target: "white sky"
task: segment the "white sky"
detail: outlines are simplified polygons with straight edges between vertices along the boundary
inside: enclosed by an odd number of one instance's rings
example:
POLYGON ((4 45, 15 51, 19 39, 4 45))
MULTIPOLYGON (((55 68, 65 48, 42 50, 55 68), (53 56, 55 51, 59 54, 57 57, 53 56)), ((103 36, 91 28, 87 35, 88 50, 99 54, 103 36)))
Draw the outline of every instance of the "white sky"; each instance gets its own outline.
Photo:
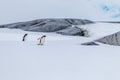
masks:
MULTIPOLYGON (((0 0, 0 24, 2 24, 14 22, 30 20, 42 18, 78 18, 89 19, 101 18, 101 19, 105 17, 100 15, 102 14, 100 14, 98 9, 94 8, 94 5, 93 4, 99 0, 0 0), (96 13, 97 11, 97 15, 96 13), (94 18, 93 17, 94 15, 94 18)), ((110 3, 111 0, 106 0, 106 1, 110 3)), ((99 2, 101 1, 102 2, 101 0, 99 2)), ((115 0, 114 1, 115 3, 115 0)))

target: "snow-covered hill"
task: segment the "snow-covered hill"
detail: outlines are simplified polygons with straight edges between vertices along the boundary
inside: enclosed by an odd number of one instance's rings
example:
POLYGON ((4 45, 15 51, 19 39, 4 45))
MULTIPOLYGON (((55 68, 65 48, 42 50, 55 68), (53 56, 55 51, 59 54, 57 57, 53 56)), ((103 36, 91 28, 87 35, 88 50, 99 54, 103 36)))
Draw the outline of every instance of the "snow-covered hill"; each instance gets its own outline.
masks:
POLYGON ((81 45, 81 43, 90 41, 103 36, 114 33, 120 30, 120 29, 119 25, 115 24, 110 24, 102 23, 104 24, 98 23, 100 24, 93 24, 85 25, 85 29, 86 27, 91 33, 91 37, 87 38, 86 37, 74 36, 67 36, 51 33, 32 32, 28 32, 14 29, 0 29, 0 80, 119 80, 120 78, 120 65, 119 61, 120 61, 119 47, 111 46, 98 43, 101 46, 85 46, 81 45), (38 42, 37 38, 43 35, 47 35, 44 46, 38 46, 39 40, 38 42), (22 38, 25 33, 29 33, 26 41, 22 43, 22 38))

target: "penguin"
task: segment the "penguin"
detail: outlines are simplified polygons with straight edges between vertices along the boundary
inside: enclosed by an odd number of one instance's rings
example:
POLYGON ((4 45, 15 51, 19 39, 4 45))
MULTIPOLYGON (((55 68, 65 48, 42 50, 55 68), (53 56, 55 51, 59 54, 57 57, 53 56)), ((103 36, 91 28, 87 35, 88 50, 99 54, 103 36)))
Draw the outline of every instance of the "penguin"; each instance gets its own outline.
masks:
POLYGON ((25 41, 28 34, 24 34, 22 41, 25 41))
POLYGON ((42 45, 40 46, 44 45, 45 41, 46 35, 44 35, 39 38, 37 39, 40 40, 38 45, 42 45))

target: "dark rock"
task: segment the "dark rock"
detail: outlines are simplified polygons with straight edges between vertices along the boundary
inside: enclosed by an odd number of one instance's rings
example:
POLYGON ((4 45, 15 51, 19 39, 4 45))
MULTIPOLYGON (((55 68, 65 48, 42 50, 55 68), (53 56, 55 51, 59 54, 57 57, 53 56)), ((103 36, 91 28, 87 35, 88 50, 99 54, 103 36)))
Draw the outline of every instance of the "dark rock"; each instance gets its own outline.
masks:
POLYGON ((3 25, 1 25, 0 28, 5 28, 5 26, 3 25))
POLYGON ((80 44, 83 45, 89 46, 90 44, 90 46, 97 45, 97 46, 100 45, 94 42, 88 42, 80 44))
POLYGON ((86 30, 81 29, 83 28, 73 27, 68 27, 68 28, 61 30, 57 31, 56 33, 60 34, 67 35, 79 36, 83 36, 88 37, 88 31, 86 30))
POLYGON ((119 32, 112 34, 104 37, 97 40, 95 41, 100 42, 106 44, 118 46, 120 46, 120 32, 119 32))
POLYGON ((39 19, 37 20, 29 21, 25 22, 21 22, 10 24, 0 26, 2 28, 8 28, 13 29, 13 28, 17 29, 21 29, 27 31, 43 32, 55 32, 60 33, 66 35, 82 35, 82 33, 80 29, 78 28, 70 28, 72 24, 73 25, 83 25, 93 23, 93 22, 88 20, 74 19, 39 19))
POLYGON ((75 27, 71 27, 58 31, 57 32, 57 33, 65 35, 78 35, 82 36, 83 32, 82 34, 83 31, 79 28, 75 27))

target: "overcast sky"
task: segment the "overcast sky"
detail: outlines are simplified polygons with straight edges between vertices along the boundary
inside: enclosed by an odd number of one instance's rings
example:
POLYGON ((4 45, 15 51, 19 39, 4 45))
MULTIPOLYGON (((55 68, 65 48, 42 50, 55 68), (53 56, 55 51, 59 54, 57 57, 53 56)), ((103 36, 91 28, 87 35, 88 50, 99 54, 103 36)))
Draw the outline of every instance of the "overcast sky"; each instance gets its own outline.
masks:
MULTIPOLYGON (((100 16, 99 13, 97 10, 98 9, 94 9, 94 5, 91 6, 92 1, 93 3, 98 1, 99 0, 0 0, 0 24, 15 22, 22 21, 37 19, 44 18, 79 18, 88 19, 92 19, 91 16, 96 16, 96 17, 100 16), (96 15, 92 14, 94 13, 96 14, 96 15), (98 12, 97 15, 96 13, 97 12, 98 12)), ((112 0, 105 0, 109 2, 112 0)), ((100 1, 104 1, 104 0, 100 0, 100 1)))

